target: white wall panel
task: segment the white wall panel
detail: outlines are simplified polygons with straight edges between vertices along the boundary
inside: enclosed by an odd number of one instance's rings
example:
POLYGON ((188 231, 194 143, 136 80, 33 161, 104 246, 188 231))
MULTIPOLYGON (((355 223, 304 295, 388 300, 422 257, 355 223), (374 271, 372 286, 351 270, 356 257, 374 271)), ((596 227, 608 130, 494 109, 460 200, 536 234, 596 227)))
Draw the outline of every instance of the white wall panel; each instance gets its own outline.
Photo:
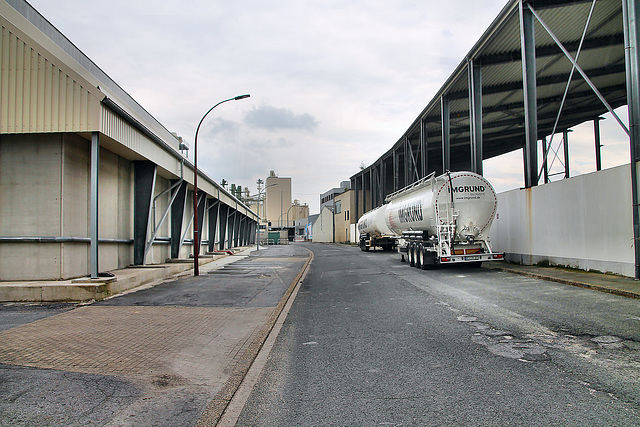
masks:
POLYGON ((606 271, 634 277, 633 229, 631 203, 630 171, 628 165, 609 169, 527 189, 512 190, 498 195, 498 211, 490 236, 495 250, 507 252, 507 260, 529 264, 545 262, 588 270, 606 271))

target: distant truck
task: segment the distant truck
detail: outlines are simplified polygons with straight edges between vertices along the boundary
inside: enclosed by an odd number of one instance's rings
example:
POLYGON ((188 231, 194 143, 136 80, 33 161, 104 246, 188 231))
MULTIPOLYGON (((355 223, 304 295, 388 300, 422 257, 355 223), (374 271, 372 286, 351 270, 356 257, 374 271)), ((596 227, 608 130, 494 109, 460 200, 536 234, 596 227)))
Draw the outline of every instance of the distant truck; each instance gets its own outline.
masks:
POLYGON ((477 266, 486 261, 498 261, 504 259, 504 253, 492 252, 488 234, 497 210, 497 196, 491 184, 482 176, 472 172, 448 172, 437 177, 434 173, 411 185, 388 196, 385 200, 385 204, 364 214, 358 221, 359 243, 361 250, 366 251, 380 247, 386 251, 397 250, 402 256, 402 262, 407 254, 410 265, 424 269, 443 264, 454 264, 471 263, 477 266))

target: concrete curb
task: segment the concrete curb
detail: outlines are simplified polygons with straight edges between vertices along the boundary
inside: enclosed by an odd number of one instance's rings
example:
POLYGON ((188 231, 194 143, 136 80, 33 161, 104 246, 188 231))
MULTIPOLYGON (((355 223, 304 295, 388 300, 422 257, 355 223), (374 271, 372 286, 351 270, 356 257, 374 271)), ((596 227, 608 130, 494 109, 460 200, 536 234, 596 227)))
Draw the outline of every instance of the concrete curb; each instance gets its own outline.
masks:
POLYGON ((310 255, 304 265, 291 284, 274 310, 267 322, 250 345, 234 368, 231 376, 209 404, 196 424, 196 427, 216 426, 244 379, 255 359, 273 328, 277 320, 295 289, 305 276, 310 264, 313 259, 313 252, 306 248, 310 255))
MULTIPOLYGON (((82 278, 60 281, 0 282, 0 302, 36 302, 40 303, 53 302, 77 302, 98 301, 131 289, 193 269, 193 260, 184 260, 184 262, 169 262, 165 264, 129 267, 119 270, 113 271, 114 277, 100 278, 96 279, 82 278)), ((233 255, 226 253, 200 258, 200 266, 233 255)), ((242 250, 246 248, 236 248, 242 250)))
POLYGON ((488 268, 534 278, 544 280, 550 281, 583 288, 595 290, 601 292, 608 293, 629 298, 640 299, 640 290, 636 292, 605 285, 590 283, 574 279, 569 279, 548 274, 539 273, 516 268, 511 268, 507 266, 490 265, 488 268))

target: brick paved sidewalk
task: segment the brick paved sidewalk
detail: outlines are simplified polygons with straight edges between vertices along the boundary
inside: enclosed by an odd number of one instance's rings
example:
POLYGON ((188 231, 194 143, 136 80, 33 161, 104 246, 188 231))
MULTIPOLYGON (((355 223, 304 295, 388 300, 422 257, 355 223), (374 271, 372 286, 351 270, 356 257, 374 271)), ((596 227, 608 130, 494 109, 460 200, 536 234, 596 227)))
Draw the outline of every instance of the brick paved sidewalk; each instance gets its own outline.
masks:
MULTIPOLYGON (((221 265, 209 264, 201 270, 202 278, 184 277, 162 289, 171 289, 181 283, 205 285, 212 301, 217 288, 227 298, 230 291, 243 293, 235 296, 241 306, 196 306, 109 304, 108 302, 80 307, 0 332, 0 364, 114 377, 132 382, 143 391, 141 397, 121 408, 109 421, 115 425, 146 425, 147 419, 141 420, 141 413, 162 418, 169 399, 195 399, 198 410, 189 415, 189 424, 194 424, 206 407, 213 420, 223 409, 243 377, 311 258, 310 251, 293 245, 285 248, 262 248, 239 263, 221 265), (256 298, 258 303, 270 302, 265 306, 242 305, 256 298), (257 294, 280 293, 270 300, 257 294)), ((23 424, 40 424, 38 418, 29 418, 29 405, 38 405, 33 401, 28 401, 17 390, 15 399, 0 395, 0 412, 23 424), (26 407, 18 407, 22 400, 26 407)), ((55 424, 75 424, 61 415, 57 418, 55 424)), ((127 301, 140 297, 130 294, 127 301)))

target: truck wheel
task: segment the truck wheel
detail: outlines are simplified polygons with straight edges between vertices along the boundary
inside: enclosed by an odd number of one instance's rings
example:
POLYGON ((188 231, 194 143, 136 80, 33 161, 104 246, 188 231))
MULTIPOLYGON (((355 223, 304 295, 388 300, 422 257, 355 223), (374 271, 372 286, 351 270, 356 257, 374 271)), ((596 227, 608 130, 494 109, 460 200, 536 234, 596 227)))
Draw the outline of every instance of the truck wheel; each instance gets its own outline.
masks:
POLYGON ((415 267, 420 268, 421 268, 423 262, 422 255, 422 245, 416 244, 415 247, 415 267))
POLYGON ((432 269, 435 265, 435 253, 428 251, 424 248, 422 248, 422 264, 421 266, 422 270, 432 269))
POLYGON ((410 244, 408 248, 409 261, 409 265, 412 267, 416 266, 415 265, 415 246, 414 244, 410 244))

